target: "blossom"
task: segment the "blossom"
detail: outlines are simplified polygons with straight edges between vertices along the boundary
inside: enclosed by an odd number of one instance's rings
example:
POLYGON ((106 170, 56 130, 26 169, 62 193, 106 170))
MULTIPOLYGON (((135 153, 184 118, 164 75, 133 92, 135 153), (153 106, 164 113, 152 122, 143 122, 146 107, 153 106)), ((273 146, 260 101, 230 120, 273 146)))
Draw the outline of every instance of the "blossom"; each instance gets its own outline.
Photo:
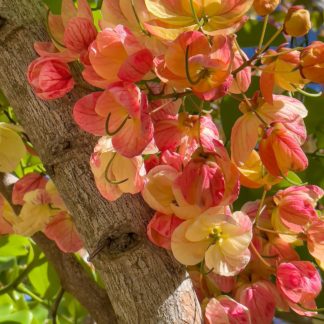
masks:
POLYGON ((250 312, 248 308, 229 297, 224 295, 222 295, 215 298, 210 299, 205 309, 205 318, 206 324, 231 324, 238 323, 236 324, 243 323, 250 324, 251 322, 250 316, 250 312))
POLYGON ((142 153, 151 141, 153 137, 153 126, 151 118, 148 111, 147 97, 136 85, 122 82, 118 82, 110 85, 97 100, 95 110, 98 115, 106 119, 105 128, 108 135, 112 136, 112 144, 115 150, 126 157, 131 158, 142 153))
POLYGON ((245 306, 250 310, 251 322, 253 324, 257 324, 261 323, 268 324, 272 323, 275 312, 276 307, 280 308, 287 311, 287 307, 284 301, 277 290, 275 285, 268 281, 264 280, 262 280, 249 284, 245 284, 239 287, 235 295, 235 299, 240 303, 245 306))
POLYGON ((281 95, 274 95, 274 99, 273 104, 270 104, 259 97, 250 102, 250 106, 245 102, 241 102, 239 108, 243 114, 235 123, 232 129, 231 138, 231 156, 234 163, 239 166, 243 165, 250 156, 258 141, 260 131, 260 127, 265 127, 264 123, 269 124, 275 121, 279 121, 284 122, 286 128, 292 132, 301 145, 306 139, 306 130, 302 118, 307 117, 307 109, 299 100, 281 95))
POLYGON ((54 44, 47 42, 36 42, 35 47, 40 56, 45 56, 54 55, 55 57, 72 61, 79 58, 84 64, 89 64, 88 51, 88 47, 96 39, 97 31, 93 19, 91 8, 86 0, 77 0, 77 9, 72 0, 62 0, 61 15, 54 15, 50 12, 48 15, 48 27, 54 44))
MULTIPOLYGON (((229 89, 230 94, 231 93, 238 94, 244 93, 249 89, 251 82, 251 67, 248 66, 237 73, 229 89)), ((232 71, 234 71, 244 64, 244 59, 248 61, 248 58, 246 54, 242 51, 241 52, 235 47, 237 46, 233 46, 234 51, 234 55, 232 65, 232 71)))
POLYGON ((41 57, 35 60, 29 65, 27 75, 28 80, 29 84, 33 87, 36 95, 40 98, 44 100, 48 100, 60 98, 73 89, 75 83, 67 64, 58 58, 52 57, 41 57))
POLYGON ((315 298, 317 297, 321 290, 321 278, 313 263, 306 261, 294 261, 287 263, 282 263, 278 266, 277 271, 276 284, 278 289, 289 305, 296 312, 301 315, 310 316, 315 313, 305 311, 303 307, 312 309, 316 308, 315 298))
POLYGON ((128 28, 118 24, 114 29, 106 28, 98 33, 96 40, 90 45, 89 52, 89 58, 92 66, 96 73, 102 78, 110 82, 115 82, 119 80, 133 82, 139 81, 150 71, 153 66, 153 57, 150 51, 141 44, 140 44, 136 38, 128 28))
POLYGON ((166 165, 160 165, 150 170, 146 177, 145 184, 142 195, 146 203, 153 209, 161 213, 168 215, 172 215, 173 211, 171 205, 174 201, 174 195, 172 189, 172 185, 178 174, 178 171, 174 168, 170 166, 166 165))
POLYGON ((209 209, 194 219, 187 220, 178 226, 173 233, 171 240, 171 247, 173 254, 178 261, 185 265, 194 265, 204 261, 208 269, 223 276, 232 276, 238 274, 248 263, 250 259, 250 253, 248 247, 252 238, 252 225, 248 216, 241 212, 236 212, 232 215, 220 214, 221 209, 217 207, 209 209))
POLYGON ((324 43, 319 41, 315 41, 309 46, 303 49, 300 56, 301 74, 307 79, 313 82, 324 83, 324 43))
POLYGON ((289 48, 281 47, 276 51, 271 49, 266 52, 262 60, 263 64, 264 64, 260 78, 260 90, 265 99, 269 104, 273 104, 273 93, 275 86, 283 90, 294 92, 299 88, 301 90, 308 81, 304 79, 299 69, 300 61, 300 51, 293 51, 289 48))
POLYGON ((259 151, 261 159, 270 174, 277 176, 286 175, 290 171, 302 171, 306 169, 308 165, 308 160, 296 138, 288 131, 282 123, 273 123, 270 128, 266 129, 259 145, 259 151))
POLYGON ((245 22, 245 15, 252 5, 254 0, 221 0, 216 3, 208 2, 193 1, 193 5, 194 9, 191 8, 189 1, 174 2, 170 0, 144 0, 148 10, 155 18, 143 24, 149 32, 155 36, 167 40, 174 40, 180 34, 189 30, 193 30, 197 29, 198 20, 204 33, 209 35, 222 34, 228 35, 238 30, 241 25, 245 22))
POLYGON ((28 174, 23 177, 16 182, 13 187, 12 196, 12 202, 17 205, 23 205, 24 203, 24 195, 28 192, 38 189, 44 189, 48 180, 41 174, 34 172, 29 174, 28 174))
POLYGON ((311 19, 309 11, 305 9, 301 6, 293 6, 291 7, 290 7, 285 18, 284 25, 284 32, 289 35, 293 37, 300 37, 306 35, 310 30, 312 26, 311 19))
POLYGON ((83 244, 80 238, 70 215, 67 212, 63 211, 53 217, 49 223, 46 226, 44 230, 44 234, 50 239, 55 241, 60 250, 66 253, 74 253, 78 251, 82 248, 83 244))
POLYGON ((175 180, 172 188, 176 199, 177 205, 173 207, 175 214, 182 218, 188 219, 188 210, 194 211, 193 207, 197 210, 203 211, 211 207, 228 205, 235 201, 239 192, 239 175, 237 170, 233 163, 226 157, 221 157, 217 154, 210 153, 210 154, 197 150, 192 158, 175 180))
POLYGON ((118 199, 123 193, 130 193, 134 194, 139 192, 143 189, 145 169, 142 156, 136 156, 132 158, 128 158, 121 155, 114 150, 111 139, 107 137, 102 137, 96 146, 90 160, 90 166, 94 176, 97 187, 102 196, 111 201, 118 199))
POLYGON ((321 218, 316 220, 312 221, 306 232, 307 244, 308 250, 310 254, 314 257, 317 263, 323 270, 324 266, 324 222, 321 218))
POLYGON ((24 196, 24 204, 18 217, 13 225, 14 232, 20 235, 31 236, 37 232, 44 229, 54 215, 58 213, 57 209, 51 207, 51 200, 50 196, 45 189, 38 189, 28 192, 24 196))
POLYGON ((231 83, 230 73, 233 56, 232 45, 232 38, 224 36, 215 36, 210 46, 208 39, 203 33, 196 31, 191 31, 182 34, 170 44, 164 55, 158 57, 154 60, 155 68, 155 72, 162 81, 178 89, 191 88, 196 95, 206 100, 210 100, 222 97, 226 94, 231 83))
POLYGON ((266 170, 261 160, 260 156, 256 150, 253 150, 251 154, 248 158, 243 165, 241 165, 238 169, 240 173, 240 185, 250 188, 258 188, 266 186, 270 187, 275 184, 281 181, 281 179, 273 176, 266 170))
POLYGON ((280 218, 280 222, 290 231, 297 233, 301 233, 305 231, 307 227, 307 225, 318 219, 318 217, 315 208, 317 201, 322 197, 324 193, 322 189, 316 186, 307 185, 309 186, 293 186, 277 192, 273 199, 276 205, 271 218, 280 218))
POLYGON ((147 234, 150 241, 156 245, 169 250, 171 249, 171 237, 173 232, 176 228, 178 226, 182 223, 182 220, 178 218, 174 215, 167 215, 157 212, 155 214, 149 223, 147 227, 147 234))
POLYGON ((0 122, 0 172, 12 172, 17 166, 26 153, 26 148, 22 139, 17 132, 22 130, 18 127, 16 127, 9 124, 0 122))

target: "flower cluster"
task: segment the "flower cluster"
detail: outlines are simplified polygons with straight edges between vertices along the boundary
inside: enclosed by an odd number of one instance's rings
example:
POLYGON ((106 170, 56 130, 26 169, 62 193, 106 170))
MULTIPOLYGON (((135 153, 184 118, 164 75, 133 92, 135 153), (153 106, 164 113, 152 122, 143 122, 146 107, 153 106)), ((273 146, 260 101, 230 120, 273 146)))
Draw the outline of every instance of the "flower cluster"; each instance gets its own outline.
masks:
MULTIPOLYGON (((263 47, 264 31, 256 53, 250 59, 240 47, 236 33, 246 22, 252 5, 259 15, 268 17, 279 5, 279 1, 260 0, 202 1, 141 0, 131 1, 105 0, 101 8, 102 19, 97 30, 89 6, 85 0, 78 0, 76 9, 72 0, 63 0, 61 16, 49 14, 48 23, 53 43, 35 43, 35 49, 40 56, 28 67, 28 79, 37 96, 47 100, 59 98, 71 91, 75 84, 67 63, 78 60, 83 67, 82 77, 89 85, 89 93, 74 104, 73 118, 81 129, 100 138, 89 161, 98 190, 108 201, 114 201, 125 193, 141 193, 145 201, 155 212, 147 227, 147 238, 157 246, 170 250, 178 261, 187 266, 204 310, 206 323, 271 323, 276 310, 285 311, 291 309, 301 315, 312 316, 316 313, 315 299, 321 290, 321 280, 315 264, 302 260, 294 248, 304 244, 319 267, 324 268, 324 221, 316 209, 318 201, 324 193, 318 186, 296 185, 278 191, 276 184, 289 181, 289 174, 305 170, 309 161, 301 146, 308 140, 304 120, 309 112, 295 94, 309 95, 305 88, 312 82, 323 82, 323 63, 324 43, 317 41, 304 48, 291 48, 285 45, 269 49, 272 42, 282 31, 288 38, 306 35, 310 28, 309 12, 300 7, 291 7, 282 25, 274 36, 263 47), (235 121, 230 138, 225 141, 221 127, 216 126, 219 102, 229 96, 239 100, 240 117, 235 121), (260 201, 248 202, 239 210, 234 211, 233 203, 238 199, 241 186, 253 189, 264 188, 260 201), (259 91, 250 94, 251 77, 259 77, 259 91)), ((36 226, 44 227, 54 217, 51 205, 56 205, 44 182, 28 194, 23 188, 25 205, 20 216, 21 222, 12 226, 24 232, 24 211, 41 207, 46 218, 32 220, 29 231, 36 226)))

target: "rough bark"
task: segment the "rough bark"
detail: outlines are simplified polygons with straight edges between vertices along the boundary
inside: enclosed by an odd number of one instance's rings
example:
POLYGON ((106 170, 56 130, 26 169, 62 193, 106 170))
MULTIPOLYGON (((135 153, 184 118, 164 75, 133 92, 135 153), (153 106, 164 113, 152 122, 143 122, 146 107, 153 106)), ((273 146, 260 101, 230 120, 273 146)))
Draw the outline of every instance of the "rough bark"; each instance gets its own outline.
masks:
POLYGON ((94 138, 80 131, 71 119, 71 110, 75 101, 84 94, 83 87, 76 87, 75 91, 63 99, 50 102, 44 102, 37 99, 27 84, 26 77, 27 66, 36 56, 32 47, 33 41, 49 39, 44 27, 45 15, 41 0, 0 0, 0 14, 1 18, 0 31, 0 86, 7 97, 44 163, 49 174, 53 179, 72 215, 88 251, 96 250, 100 241, 107 245, 93 261, 103 280, 119 323, 200 323, 200 308, 185 269, 181 266, 166 252, 153 246, 146 238, 145 227, 153 212, 145 205, 140 196, 125 195, 114 203, 108 203, 98 194, 89 167, 89 156, 95 142, 94 138))
MULTIPOLYGON (((38 246, 45 254, 49 262, 51 262, 56 271, 63 289, 72 295, 86 308, 93 319, 99 324, 116 323, 116 318, 111 303, 105 290, 97 285, 87 273, 80 263, 76 259, 74 255, 69 253, 64 253, 58 249, 54 241, 49 240, 43 233, 39 232, 32 237, 38 246)), ((7 182, 4 174, 0 173, 0 193, 11 205, 17 216, 20 212, 21 206, 11 204, 12 190, 12 185, 7 182)))

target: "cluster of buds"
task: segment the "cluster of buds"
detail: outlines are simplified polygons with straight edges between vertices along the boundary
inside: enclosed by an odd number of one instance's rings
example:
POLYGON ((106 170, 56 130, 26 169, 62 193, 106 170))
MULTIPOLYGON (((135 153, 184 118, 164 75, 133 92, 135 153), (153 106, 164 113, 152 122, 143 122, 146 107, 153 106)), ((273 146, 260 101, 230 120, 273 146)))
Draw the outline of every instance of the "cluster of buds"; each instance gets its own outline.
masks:
MULTIPOLYGON (((78 0, 77 10, 72 0, 63 0, 61 16, 49 15, 49 26, 54 43, 36 43, 35 48, 40 57, 31 64, 28 71, 28 80, 41 100, 59 98, 72 89, 74 83, 67 64, 78 59, 83 66, 82 78, 98 90, 78 100, 73 109, 73 118, 81 129, 100 138, 89 161, 98 190, 108 201, 114 201, 125 193, 141 193, 146 203, 156 212, 146 228, 149 240, 159 247, 170 250, 178 261, 187 266, 203 307, 207 323, 271 323, 276 309, 286 311, 290 309, 309 317, 316 313, 315 299, 321 289, 319 275, 314 264, 300 259, 293 246, 304 242, 320 267, 324 265, 322 230, 324 223, 315 210, 317 202, 323 195, 322 189, 314 186, 291 187, 266 198, 266 193, 275 185, 287 177, 290 171, 304 171, 308 165, 307 157, 301 148, 307 137, 304 119, 308 113, 303 103, 295 98, 273 93, 275 88, 291 92, 299 91, 305 93, 303 87, 311 82, 322 82, 323 46, 322 42, 315 42, 305 49, 291 49, 281 46, 277 50, 260 48, 250 60, 238 45, 235 33, 247 21, 246 13, 253 7, 262 16, 270 14, 278 5, 280 1, 222 0, 216 2, 155 0, 125 1, 104 0, 99 30, 95 29, 91 9, 85 0, 78 0), (204 110, 204 104, 214 105, 227 95, 241 98, 239 108, 242 114, 233 127, 231 137, 231 151, 229 155, 210 111, 204 110), (239 195, 241 185, 250 188, 264 188, 263 198, 257 202, 248 202, 237 212, 232 208, 239 195), (261 59, 260 91, 250 98, 245 94, 250 87, 255 59, 261 59), (194 110, 186 107, 190 101, 197 103, 194 110)), ((309 30, 307 10, 293 7, 289 10, 282 30, 293 37, 305 35, 309 30)), ((47 195, 43 206, 48 209, 52 198, 47 195)))

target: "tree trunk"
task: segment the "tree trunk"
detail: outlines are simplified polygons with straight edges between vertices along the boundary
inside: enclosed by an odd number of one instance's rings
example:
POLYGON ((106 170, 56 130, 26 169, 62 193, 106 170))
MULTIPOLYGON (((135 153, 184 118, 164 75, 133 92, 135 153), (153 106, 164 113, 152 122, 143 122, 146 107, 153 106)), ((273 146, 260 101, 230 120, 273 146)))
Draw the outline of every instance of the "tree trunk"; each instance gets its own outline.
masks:
POLYGON ((89 165, 89 157, 97 139, 80 131, 71 118, 71 110, 76 100, 85 94, 82 85, 77 86, 73 93, 60 100, 45 102, 36 98, 26 81, 26 72, 28 64, 36 57, 32 42, 48 40, 45 25, 46 14, 41 0, 0 0, 0 86, 14 108, 16 114, 41 158, 49 174, 54 181, 72 215, 88 251, 94 251, 100 244, 105 243, 105 247, 94 259, 95 266, 102 278, 119 323, 201 323, 200 307, 185 269, 176 262, 166 251, 155 247, 146 239, 146 225, 152 215, 152 211, 147 207, 140 196, 125 195, 113 203, 109 203, 102 198, 96 189, 89 165))

